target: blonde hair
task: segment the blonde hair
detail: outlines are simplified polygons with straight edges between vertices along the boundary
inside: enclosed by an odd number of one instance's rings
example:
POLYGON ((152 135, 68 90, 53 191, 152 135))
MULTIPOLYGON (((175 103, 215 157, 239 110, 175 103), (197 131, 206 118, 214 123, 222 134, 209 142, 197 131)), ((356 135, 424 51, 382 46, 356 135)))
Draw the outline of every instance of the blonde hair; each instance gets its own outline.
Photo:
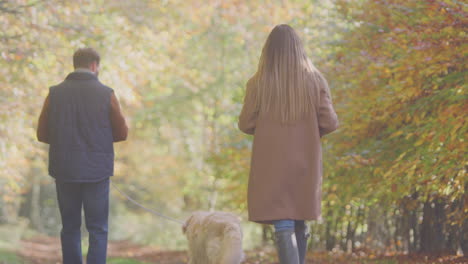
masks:
POLYGON ((324 84, 328 90, 326 82, 322 75, 314 66, 307 57, 301 40, 293 28, 288 25, 282 24, 275 27, 269 35, 263 47, 256 74, 249 81, 247 95, 252 107, 261 114, 271 113, 275 117, 283 123, 291 123, 302 118, 306 115, 310 114, 317 103, 320 86, 324 84))

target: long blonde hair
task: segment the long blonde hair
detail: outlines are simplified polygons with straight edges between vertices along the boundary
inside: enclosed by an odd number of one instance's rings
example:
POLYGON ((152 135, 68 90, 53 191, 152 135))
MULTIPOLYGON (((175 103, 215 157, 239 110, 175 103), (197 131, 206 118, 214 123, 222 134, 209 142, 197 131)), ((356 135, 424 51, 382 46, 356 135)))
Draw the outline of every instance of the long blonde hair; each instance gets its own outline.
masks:
POLYGON ((301 40, 293 28, 288 25, 282 24, 275 27, 269 35, 263 47, 256 74, 249 81, 251 88, 247 90, 247 96, 253 108, 261 114, 270 113, 275 117, 285 123, 291 123, 302 118, 306 115, 311 113, 317 102, 319 94, 320 85, 324 85, 328 87, 324 78, 307 57, 301 40))

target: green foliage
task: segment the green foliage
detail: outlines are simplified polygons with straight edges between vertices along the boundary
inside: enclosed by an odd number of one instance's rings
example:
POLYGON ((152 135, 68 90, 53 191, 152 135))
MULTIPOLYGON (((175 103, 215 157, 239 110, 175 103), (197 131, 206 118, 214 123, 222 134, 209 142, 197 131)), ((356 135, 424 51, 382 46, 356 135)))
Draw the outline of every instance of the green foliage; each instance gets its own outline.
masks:
MULTIPOLYGON (((466 182, 466 152, 467 144, 465 137, 468 127, 465 120, 466 104, 468 97, 466 87, 466 45, 462 44, 466 35, 460 18, 467 13, 462 4, 449 1, 406 1, 392 0, 384 3, 379 1, 339 1, 339 5, 350 21, 358 21, 349 33, 343 36, 347 41, 337 54, 335 71, 338 75, 338 82, 344 84, 337 99, 345 104, 338 109, 343 124, 340 133, 331 139, 334 148, 332 156, 340 157, 339 165, 329 169, 352 175, 359 175, 359 187, 372 191, 372 196, 383 202, 395 202, 416 192, 421 202, 438 197, 446 197, 451 201, 462 198, 466 182)), ((345 193, 352 193, 353 185, 343 185, 345 193)), ((352 197, 368 196, 369 192, 364 191, 352 197)), ((464 220, 459 216, 458 223, 464 220)))
POLYGON ((144 264, 144 262, 142 262, 135 260, 130 259, 116 258, 112 258, 107 261, 107 263, 112 264, 144 264))
MULTIPOLYGON (((354 220, 354 225, 363 227, 363 232, 374 219, 370 218, 360 224, 359 216, 351 212, 363 212, 367 215, 376 210, 381 214, 400 219, 403 231, 395 230, 397 248, 402 239, 409 240, 410 236, 400 232, 409 232, 410 223, 415 233, 420 220, 404 222, 409 213, 431 220, 429 215, 423 215, 422 204, 441 198, 447 205, 442 215, 446 215, 446 231, 452 227, 461 228, 466 222, 466 207, 462 206, 468 182, 466 173, 467 125, 465 116, 467 103, 466 74, 466 35, 462 20, 468 14, 465 5, 451 1, 392 1, 337 1, 337 9, 349 22, 349 28, 342 36, 343 42, 336 43, 332 71, 335 77, 337 110, 341 123, 340 131, 326 141, 333 146, 326 150, 325 169, 330 177, 325 184, 325 199, 333 209, 333 213, 327 213, 327 221, 354 220), (343 217, 338 213, 344 206, 347 213, 343 217)), ((416 233, 412 238, 417 241, 416 233)))
POLYGON ((0 264, 27 264, 14 253, 13 252, 5 251, 0 249, 0 264))

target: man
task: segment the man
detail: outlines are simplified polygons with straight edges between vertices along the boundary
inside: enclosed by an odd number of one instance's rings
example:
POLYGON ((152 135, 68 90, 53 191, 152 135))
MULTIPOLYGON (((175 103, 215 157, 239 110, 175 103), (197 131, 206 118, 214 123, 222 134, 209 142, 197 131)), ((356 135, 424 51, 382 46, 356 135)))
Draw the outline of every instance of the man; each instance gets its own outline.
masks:
POLYGON ((113 142, 126 140, 128 129, 117 99, 112 89, 102 84, 98 79, 100 56, 93 48, 84 48, 76 51, 73 57, 74 72, 70 73, 62 83, 51 87, 40 114, 37 131, 37 140, 50 144, 49 155, 49 174, 55 178, 58 202, 62 221, 61 239, 63 264, 82 264, 81 237, 81 211, 83 206, 86 226, 89 233, 89 246, 86 264, 106 264, 108 227, 109 195, 109 177, 113 175, 114 157, 113 142))

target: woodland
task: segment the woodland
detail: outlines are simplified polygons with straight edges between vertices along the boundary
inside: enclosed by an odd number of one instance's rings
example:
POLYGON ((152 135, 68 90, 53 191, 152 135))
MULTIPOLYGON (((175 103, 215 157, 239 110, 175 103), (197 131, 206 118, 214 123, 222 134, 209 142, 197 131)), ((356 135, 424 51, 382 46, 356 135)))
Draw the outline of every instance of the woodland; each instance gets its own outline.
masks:
MULTIPOLYGON (((49 87, 62 81, 73 68, 71 54, 80 47, 94 47, 101 55, 100 80, 114 89, 129 125, 129 136, 126 142, 116 144, 115 174, 111 180, 117 187, 142 204, 177 219, 185 219, 192 211, 205 210, 231 211, 243 218, 244 244, 248 257, 245 263, 277 263, 273 248, 271 227, 247 222, 246 196, 252 139, 238 130, 237 123, 245 92, 246 82, 256 71, 261 50, 268 34, 275 25, 285 23, 294 27, 302 39, 308 56, 329 82, 334 105, 340 122, 339 130, 322 138, 323 164, 323 183, 322 220, 309 222, 312 232, 308 250, 311 263, 468 263, 468 183, 467 136, 468 129, 467 46, 468 5, 465 1, 445 0, 151 0, 126 1, 122 0, 0 0, 0 263, 58 263, 60 222, 54 182, 47 172, 48 146, 36 140, 37 120, 49 87)), ((111 263, 186 263, 186 242, 179 225, 141 210, 112 188, 110 216, 111 263)))

